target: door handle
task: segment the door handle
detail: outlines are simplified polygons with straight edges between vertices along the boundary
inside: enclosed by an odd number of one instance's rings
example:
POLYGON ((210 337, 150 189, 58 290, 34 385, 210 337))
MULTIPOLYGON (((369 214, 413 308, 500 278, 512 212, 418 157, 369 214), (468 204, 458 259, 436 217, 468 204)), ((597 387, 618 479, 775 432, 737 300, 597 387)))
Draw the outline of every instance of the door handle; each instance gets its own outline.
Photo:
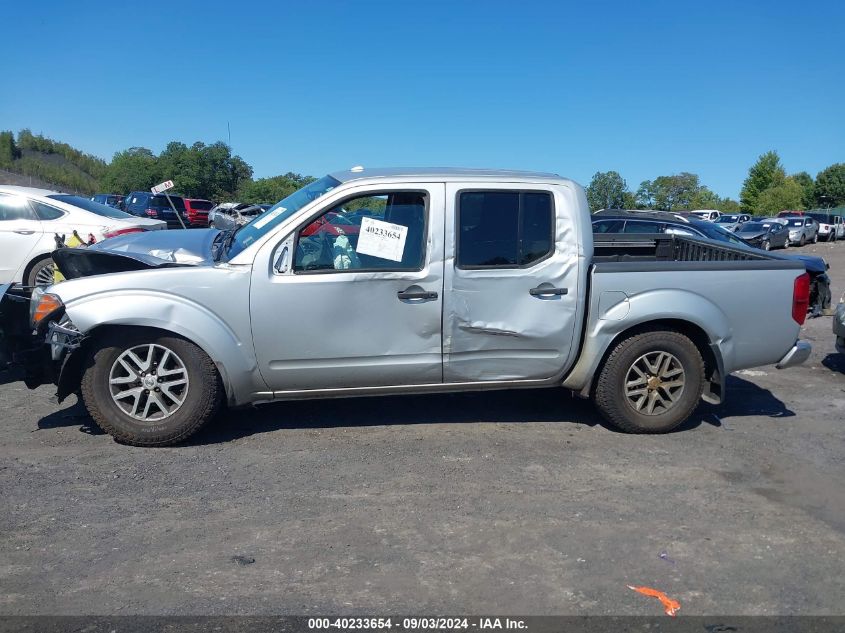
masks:
POLYGON ((397 292, 397 297, 401 300, 421 299, 426 300, 438 299, 438 293, 433 291, 414 290, 406 289, 406 290, 397 292))
POLYGON ((35 231, 33 230, 14 230, 13 232, 17 234, 24 235, 31 235, 35 233, 35 231))
POLYGON ((539 286, 529 290, 530 295, 535 296, 540 296, 555 295, 559 296, 568 294, 568 288, 564 288, 546 287, 539 286))

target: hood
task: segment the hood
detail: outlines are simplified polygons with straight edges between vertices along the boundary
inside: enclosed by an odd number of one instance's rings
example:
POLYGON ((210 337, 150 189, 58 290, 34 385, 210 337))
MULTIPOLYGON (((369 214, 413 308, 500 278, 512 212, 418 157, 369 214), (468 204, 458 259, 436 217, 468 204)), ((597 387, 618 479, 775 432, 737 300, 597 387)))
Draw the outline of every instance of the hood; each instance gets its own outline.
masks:
POLYGON ((754 240, 762 237, 767 234, 767 230, 746 231, 740 230, 735 233, 744 239, 749 240, 754 240))
POLYGON ((174 229, 170 230, 133 233, 108 239, 91 246, 89 250, 136 255, 145 255, 171 263, 194 264, 212 261, 212 244, 219 231, 215 229, 174 229))
POLYGON ((204 229, 182 230, 179 229, 129 234, 108 239, 86 248, 62 248, 52 252, 52 259, 66 279, 70 279, 101 274, 167 267, 192 266, 212 263, 212 244, 219 231, 215 229, 204 229))
POLYGON ((809 255, 794 255, 774 254, 770 253, 771 256, 775 258, 801 261, 804 265, 807 272, 814 273, 824 273, 828 270, 828 266, 825 260, 821 257, 809 255))

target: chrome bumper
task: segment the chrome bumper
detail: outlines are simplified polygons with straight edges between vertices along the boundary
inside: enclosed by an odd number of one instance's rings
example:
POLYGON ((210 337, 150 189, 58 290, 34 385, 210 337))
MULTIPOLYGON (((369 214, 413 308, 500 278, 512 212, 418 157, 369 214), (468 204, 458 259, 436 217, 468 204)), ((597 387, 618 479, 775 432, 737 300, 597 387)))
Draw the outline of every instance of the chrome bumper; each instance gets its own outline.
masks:
POLYGON ((776 368, 783 369, 801 364, 808 359, 812 350, 811 344, 805 341, 798 340, 794 345, 781 360, 777 363, 776 368))

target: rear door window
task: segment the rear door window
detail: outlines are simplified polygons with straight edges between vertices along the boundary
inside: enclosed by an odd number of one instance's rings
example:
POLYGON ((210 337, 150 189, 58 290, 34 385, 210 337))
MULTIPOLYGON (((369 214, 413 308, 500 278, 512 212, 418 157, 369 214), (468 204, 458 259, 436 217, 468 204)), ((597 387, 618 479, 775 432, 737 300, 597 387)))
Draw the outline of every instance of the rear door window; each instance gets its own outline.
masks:
POLYGON ((593 232, 602 234, 607 233, 621 233, 624 227, 624 220, 604 220, 593 223, 593 232))
POLYGON ((661 225, 656 222, 637 221, 627 220, 625 226, 624 233, 645 234, 661 233, 661 225))
POLYGON ((32 200, 30 202, 39 220, 46 221, 55 220, 64 216, 64 212, 54 207, 32 200))
POLYGON ((554 209, 550 193, 533 191, 466 191, 459 193, 458 204, 457 264, 459 268, 484 268, 529 266, 549 256, 554 249, 554 209))

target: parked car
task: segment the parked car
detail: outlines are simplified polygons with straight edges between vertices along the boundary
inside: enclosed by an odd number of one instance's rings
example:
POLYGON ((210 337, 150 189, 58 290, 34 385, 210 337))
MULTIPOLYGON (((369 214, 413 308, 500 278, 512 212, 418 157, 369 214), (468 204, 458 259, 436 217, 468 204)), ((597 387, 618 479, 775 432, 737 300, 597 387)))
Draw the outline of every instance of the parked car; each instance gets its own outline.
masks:
POLYGON ((809 242, 818 243, 819 223, 810 216, 791 217, 781 217, 777 218, 788 228, 790 243, 802 246, 809 242))
POLYGON ((807 214, 819 223, 818 236, 819 239, 825 239, 828 241, 834 241, 845 238, 845 223, 840 215, 818 212, 812 212, 807 214))
POLYGON ((153 194, 147 191, 133 191, 126 196, 123 202, 123 210, 132 215, 162 220, 166 222, 168 228, 175 229, 188 227, 189 221, 183 197, 176 195, 153 194), (173 210, 174 206, 178 213, 179 218, 173 210))
POLYGON ((722 228, 729 230, 736 231, 739 226, 751 220, 751 216, 748 214, 723 214, 714 222, 722 228))
POLYGON ((269 209, 273 205, 230 202, 228 203, 222 203, 216 206, 209 212, 208 223, 210 227, 222 230, 227 230, 248 224, 257 216, 269 209))
POLYGON ((741 225, 734 231, 736 236, 744 240, 752 246, 765 250, 769 250, 775 248, 787 248, 789 245, 789 232, 787 228, 783 223, 772 220, 754 220, 741 225))
POLYGON ((712 222, 716 222, 721 216, 721 213, 717 210, 693 210, 688 213, 700 219, 712 222))
POLYGON ((845 355, 845 295, 843 295, 835 310, 833 317, 833 323, 832 327, 835 338, 835 345, 838 352, 845 355))
POLYGON ((647 212, 628 210, 601 211, 593 215, 593 229, 595 233, 610 233, 647 234, 664 233, 700 237, 733 243, 734 245, 745 246, 745 242, 729 231, 725 230, 717 223, 703 220, 691 215, 686 216, 669 212, 655 211, 647 212))
MULTIPOLYGON (((593 214, 593 227, 596 234, 631 233, 649 234, 662 233, 691 236, 725 242, 735 247, 757 251, 756 244, 746 242, 739 234, 722 229, 719 224, 663 212, 652 212, 648 215, 641 212, 617 211, 593 214)), ((831 302, 830 279, 827 273, 829 266, 823 258, 812 255, 784 255, 775 255, 775 257, 791 259, 802 263, 810 277, 810 302, 808 308, 813 316, 818 316, 829 308, 831 302)), ((786 238, 788 231, 785 225, 787 219, 770 219, 769 223, 776 224, 780 223, 783 227, 780 232, 786 238)))
POLYGON ((117 209, 121 209, 121 206, 124 196, 119 194, 96 194, 89 199, 95 202, 109 206, 117 209))
POLYGON ((812 348, 798 338, 807 310, 809 279, 802 264, 751 249, 677 235, 592 236, 586 192, 576 183, 552 174, 474 170, 369 170, 358 168, 322 177, 287 197, 256 220, 236 231, 201 230, 119 237, 116 243, 59 251, 59 269, 70 280, 33 295, 30 307, 14 300, 26 292, 7 288, 0 306, 5 341, 14 341, 30 387, 55 380, 59 399, 78 391, 96 423, 123 443, 156 447, 182 441, 208 422, 223 401, 233 406, 296 398, 563 386, 593 400, 609 422, 627 432, 658 433, 674 429, 692 413, 701 398, 716 404, 724 397, 727 376, 735 370, 771 364, 783 369, 807 360, 812 348), (358 244, 353 248, 347 235, 325 236, 334 258, 301 247, 303 231, 321 216, 364 205, 375 213, 360 218, 358 244))
POLYGON ((196 227, 203 227, 208 226, 208 215, 210 210, 214 207, 214 203, 208 200, 202 199, 197 199, 185 198, 184 203, 187 214, 189 225, 196 227))
POLYGON ((357 223, 355 220, 362 216, 356 215, 351 218, 347 217, 346 214, 338 212, 332 212, 324 215, 317 219, 310 225, 304 228, 301 234, 304 237, 319 235, 328 235, 334 237, 342 235, 358 236, 360 228, 360 219, 357 223))
POLYGON ((91 239, 98 241, 123 234, 164 228, 164 223, 154 220, 137 218, 108 206, 75 195, 63 194, 49 190, 12 186, 0 186, 0 283, 21 282, 29 286, 52 284, 54 266, 50 254, 55 248, 57 234, 70 238, 74 230, 85 240, 91 239))

